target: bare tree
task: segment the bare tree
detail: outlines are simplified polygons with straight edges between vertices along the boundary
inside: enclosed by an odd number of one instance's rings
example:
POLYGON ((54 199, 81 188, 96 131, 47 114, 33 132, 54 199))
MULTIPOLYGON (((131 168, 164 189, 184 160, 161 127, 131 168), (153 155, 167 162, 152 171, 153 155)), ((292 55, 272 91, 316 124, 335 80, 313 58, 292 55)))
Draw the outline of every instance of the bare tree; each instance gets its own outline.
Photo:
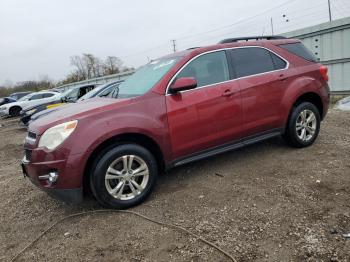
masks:
POLYGON ((116 74, 122 72, 130 70, 129 68, 123 66, 123 61, 119 58, 115 56, 107 56, 104 61, 90 53, 85 53, 81 56, 75 55, 70 58, 72 67, 74 65, 74 70, 70 73, 62 83, 70 83, 75 81, 79 81, 89 79, 106 75, 116 74))
POLYGON ((71 75, 74 74, 76 79, 80 80, 84 80, 87 79, 87 70, 84 62, 81 56, 75 55, 70 58, 71 62, 71 65, 75 67, 75 69, 73 73, 71 73, 71 75))
POLYGON ((108 75, 120 73, 122 70, 123 61, 119 58, 115 56, 107 56, 106 60, 105 58, 104 69, 104 75, 108 75))

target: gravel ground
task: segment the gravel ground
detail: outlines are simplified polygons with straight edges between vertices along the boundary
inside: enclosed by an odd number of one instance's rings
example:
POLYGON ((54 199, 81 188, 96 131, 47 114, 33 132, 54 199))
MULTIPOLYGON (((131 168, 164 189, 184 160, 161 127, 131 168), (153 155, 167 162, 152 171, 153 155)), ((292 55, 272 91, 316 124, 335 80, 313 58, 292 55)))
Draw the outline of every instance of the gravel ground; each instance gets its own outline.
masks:
MULTIPOLYGON (((145 203, 131 210, 165 222, 178 224, 214 243, 234 256, 237 261, 350 261, 350 239, 345 239, 342 235, 350 231, 350 113, 331 110, 322 125, 320 135, 314 146, 304 149, 291 149, 280 139, 274 139, 175 169, 160 178, 155 191, 145 203)), ((70 219, 59 224, 19 257, 18 261, 175 261, 229 261, 227 257, 192 237, 173 230, 151 223, 133 215, 113 213, 88 215, 70 219)), ((25 130, 18 128, 17 120, 0 120, 0 261, 8 261, 54 222, 70 214, 100 208, 93 199, 89 199, 79 206, 67 205, 52 199, 21 177, 20 161, 25 130)))

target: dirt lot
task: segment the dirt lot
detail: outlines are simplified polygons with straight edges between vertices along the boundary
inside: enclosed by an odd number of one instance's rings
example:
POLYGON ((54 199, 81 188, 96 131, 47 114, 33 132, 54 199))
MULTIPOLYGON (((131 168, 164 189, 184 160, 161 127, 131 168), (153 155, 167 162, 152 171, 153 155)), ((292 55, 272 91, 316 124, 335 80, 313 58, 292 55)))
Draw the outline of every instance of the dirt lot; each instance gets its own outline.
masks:
MULTIPOLYGON (((322 126, 320 136, 316 143, 310 148, 298 150, 290 148, 280 139, 275 139, 179 168, 160 178, 154 193, 145 204, 132 209, 155 219, 178 224, 216 244, 231 254, 239 261, 350 261, 350 239, 346 240, 341 234, 350 232, 350 113, 331 110, 322 126)), ((173 230, 154 224, 132 215, 114 213, 89 215, 68 220, 58 225, 19 257, 19 261, 73 260, 78 261, 229 261, 225 256, 194 238, 173 230)), ((100 208, 93 200, 88 200, 79 206, 69 206, 52 199, 22 178, 19 163, 22 156, 22 144, 26 131, 17 127, 16 120, 0 120, 0 136, 0 261, 8 261, 54 222, 65 216, 78 212, 100 208)))

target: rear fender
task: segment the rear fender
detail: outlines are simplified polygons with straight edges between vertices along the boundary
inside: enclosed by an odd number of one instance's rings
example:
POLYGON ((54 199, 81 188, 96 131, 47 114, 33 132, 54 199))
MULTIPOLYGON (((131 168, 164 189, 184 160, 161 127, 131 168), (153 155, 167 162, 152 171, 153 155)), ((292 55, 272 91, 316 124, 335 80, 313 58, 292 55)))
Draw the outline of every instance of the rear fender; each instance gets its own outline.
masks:
POLYGON ((306 76, 303 76, 296 79, 288 86, 287 90, 284 94, 282 101, 282 106, 284 114, 283 119, 284 124, 286 124, 288 120, 288 118, 293 106, 298 99, 298 98, 307 93, 313 93, 317 95, 321 98, 323 97, 322 88, 323 84, 318 80, 314 78, 306 76))

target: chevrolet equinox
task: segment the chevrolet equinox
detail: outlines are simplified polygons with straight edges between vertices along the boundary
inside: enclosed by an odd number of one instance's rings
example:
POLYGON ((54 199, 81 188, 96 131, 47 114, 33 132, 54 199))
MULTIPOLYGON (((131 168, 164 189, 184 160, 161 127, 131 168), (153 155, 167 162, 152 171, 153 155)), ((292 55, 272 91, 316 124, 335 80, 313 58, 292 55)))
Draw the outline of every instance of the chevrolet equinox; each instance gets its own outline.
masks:
POLYGON ((114 208, 127 208, 140 203, 150 194, 159 174, 169 169, 280 135, 292 146, 300 148, 312 145, 319 134, 320 124, 327 112, 330 96, 327 67, 319 64, 314 56, 299 40, 280 37, 227 38, 216 45, 186 50, 157 59, 140 68, 119 86, 117 98, 94 99, 63 107, 40 118, 30 124, 25 141, 25 155, 22 162, 23 172, 33 183, 50 194, 67 202, 80 202, 83 198, 83 192, 91 192, 100 204, 114 208))

